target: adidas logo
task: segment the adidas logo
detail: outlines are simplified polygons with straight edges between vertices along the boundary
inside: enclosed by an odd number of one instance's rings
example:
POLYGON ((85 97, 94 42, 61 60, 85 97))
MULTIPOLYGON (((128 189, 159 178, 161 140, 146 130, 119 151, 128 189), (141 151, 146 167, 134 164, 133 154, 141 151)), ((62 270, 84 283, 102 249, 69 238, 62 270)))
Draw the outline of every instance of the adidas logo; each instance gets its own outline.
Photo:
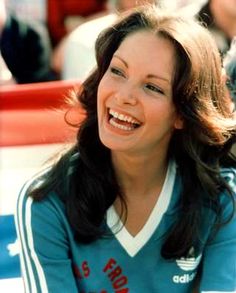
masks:
POLYGON ((194 278, 196 274, 196 272, 193 272, 195 273, 180 275, 182 276, 177 275, 173 276, 173 282, 176 283, 181 283, 183 284, 191 282, 194 278))
POLYGON ((200 255, 196 258, 192 257, 186 258, 181 258, 177 260, 176 261, 177 264, 182 270, 187 271, 193 270, 196 269, 200 262, 202 255, 200 255))
MULTIPOLYGON (((197 257, 195 257, 195 252, 194 247, 192 247, 189 252, 187 257, 183 257, 179 259, 176 260, 176 263, 179 268, 183 271, 187 272, 196 270, 201 260, 202 255, 201 254, 197 257)), ((196 272, 191 272, 181 275, 174 275, 172 279, 174 283, 182 283, 182 284, 191 282, 194 278, 196 276, 196 272)))

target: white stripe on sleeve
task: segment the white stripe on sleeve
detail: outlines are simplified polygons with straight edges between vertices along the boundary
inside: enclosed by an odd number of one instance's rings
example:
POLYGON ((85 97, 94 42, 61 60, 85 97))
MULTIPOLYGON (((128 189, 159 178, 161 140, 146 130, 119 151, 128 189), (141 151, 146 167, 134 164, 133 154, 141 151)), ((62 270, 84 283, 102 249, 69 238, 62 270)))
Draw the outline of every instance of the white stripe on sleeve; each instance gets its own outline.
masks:
POLYGON ((16 223, 16 227, 18 238, 20 239, 21 245, 20 259, 21 263, 21 268, 25 286, 26 293, 38 293, 37 289, 36 282, 34 275, 31 261, 27 251, 27 244, 28 244, 31 254, 37 273, 39 281, 40 288, 42 293, 48 293, 47 285, 44 273, 34 248, 34 243, 32 230, 31 223, 31 206, 33 201, 32 198, 28 197, 25 204, 25 219, 23 217, 23 204, 24 198, 28 189, 38 176, 38 175, 26 183, 21 192, 19 196, 17 210, 15 219, 16 223), (29 279, 27 275, 27 271, 29 275, 29 279), (25 220, 25 225, 23 224, 24 220, 25 220))

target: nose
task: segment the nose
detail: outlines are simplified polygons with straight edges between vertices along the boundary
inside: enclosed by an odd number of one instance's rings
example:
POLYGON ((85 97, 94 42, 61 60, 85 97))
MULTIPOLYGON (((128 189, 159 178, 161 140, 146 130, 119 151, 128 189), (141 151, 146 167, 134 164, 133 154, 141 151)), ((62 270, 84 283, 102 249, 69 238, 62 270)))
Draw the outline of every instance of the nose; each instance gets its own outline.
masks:
POLYGON ((138 94, 134 86, 132 85, 125 85, 123 84, 117 91, 115 95, 116 100, 117 104, 121 105, 123 104, 136 105, 138 101, 138 94))

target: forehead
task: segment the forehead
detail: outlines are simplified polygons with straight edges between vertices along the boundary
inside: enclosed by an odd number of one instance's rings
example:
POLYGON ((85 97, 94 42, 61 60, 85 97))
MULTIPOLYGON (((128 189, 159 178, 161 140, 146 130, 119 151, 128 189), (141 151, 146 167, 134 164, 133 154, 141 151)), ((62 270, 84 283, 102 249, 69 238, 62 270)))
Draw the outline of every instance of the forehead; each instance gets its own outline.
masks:
POLYGON ((144 30, 129 34, 122 42, 113 56, 119 56, 124 60, 131 66, 137 67, 139 71, 144 70, 155 71, 167 73, 170 75, 172 75, 176 64, 175 49, 171 41, 167 39, 160 35, 154 34, 153 32, 144 30))
POLYGON ((147 30, 144 29, 139 31, 128 34, 121 43, 117 50, 118 51, 123 51, 128 53, 130 48, 132 48, 133 53, 137 53, 146 51, 153 55, 159 56, 162 50, 166 48, 166 55, 175 55, 175 48, 171 41, 160 34, 155 33, 151 31, 147 30))

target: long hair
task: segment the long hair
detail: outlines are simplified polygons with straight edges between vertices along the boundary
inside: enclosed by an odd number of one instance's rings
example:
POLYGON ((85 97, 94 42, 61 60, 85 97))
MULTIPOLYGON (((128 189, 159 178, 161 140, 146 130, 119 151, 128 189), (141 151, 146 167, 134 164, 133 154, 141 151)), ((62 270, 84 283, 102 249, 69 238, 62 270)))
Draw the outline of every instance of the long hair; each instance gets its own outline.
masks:
POLYGON ((51 169, 40 186, 29 193, 36 200, 43 199, 50 191, 54 190, 65 204, 67 215, 70 223, 75 232, 75 239, 80 242, 91 242, 105 234, 104 222, 107 210, 118 196, 122 199, 125 208, 125 203, 122 191, 116 178, 111 161, 110 152, 100 141, 98 133, 97 108, 97 91, 99 83, 107 69, 114 53, 122 42, 129 34, 142 30, 148 30, 171 41, 175 49, 176 55, 176 65, 173 84, 173 100, 177 111, 183 119, 184 126, 182 130, 176 130, 170 142, 169 154, 177 163, 182 182, 181 196, 179 213, 176 221, 166 236, 161 252, 163 257, 170 258, 185 256, 192 245, 200 242, 199 235, 203 208, 207 206, 215 212, 215 224, 221 223, 221 212, 219 194, 226 189, 230 197, 230 190, 224 179, 220 175, 220 169, 222 165, 232 164, 234 162, 229 153, 229 143, 234 134, 236 125, 231 116, 227 102, 224 98, 224 87, 221 80, 221 68, 220 57, 216 46, 208 31, 192 20, 183 18, 177 15, 169 14, 152 7, 145 6, 124 14, 115 24, 102 32, 96 40, 96 53, 97 67, 85 81, 77 98, 87 114, 77 133, 77 142, 51 169))

